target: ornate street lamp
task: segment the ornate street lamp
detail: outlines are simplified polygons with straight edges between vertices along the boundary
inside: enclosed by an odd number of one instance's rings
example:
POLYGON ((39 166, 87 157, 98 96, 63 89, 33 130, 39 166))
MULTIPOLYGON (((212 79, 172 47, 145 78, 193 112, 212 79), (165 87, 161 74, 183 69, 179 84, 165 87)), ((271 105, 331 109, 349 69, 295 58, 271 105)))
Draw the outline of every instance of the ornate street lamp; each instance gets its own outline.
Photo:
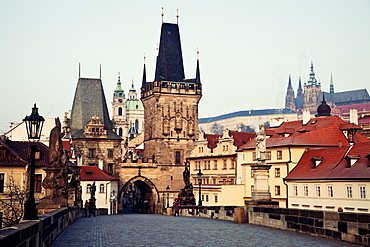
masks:
POLYGON ((170 187, 169 184, 166 188, 167 194, 167 208, 169 208, 169 193, 170 187))
POLYGON ((198 179, 199 191, 199 195, 198 206, 202 206, 201 190, 202 178, 203 173, 202 173, 200 168, 199 167, 199 172, 197 174, 198 179))
POLYGON ((165 193, 162 193, 162 199, 163 211, 165 207, 165 193))
POLYGON ((32 142, 30 146, 31 150, 30 157, 31 155, 31 163, 29 176, 29 195, 24 205, 24 220, 36 220, 38 219, 36 206, 34 194, 35 172, 35 154, 37 150, 37 146, 34 142, 40 139, 42 128, 45 120, 41 115, 40 117, 38 113, 38 109, 35 102, 31 115, 25 117, 23 120, 25 122, 27 131, 28 139, 32 142))

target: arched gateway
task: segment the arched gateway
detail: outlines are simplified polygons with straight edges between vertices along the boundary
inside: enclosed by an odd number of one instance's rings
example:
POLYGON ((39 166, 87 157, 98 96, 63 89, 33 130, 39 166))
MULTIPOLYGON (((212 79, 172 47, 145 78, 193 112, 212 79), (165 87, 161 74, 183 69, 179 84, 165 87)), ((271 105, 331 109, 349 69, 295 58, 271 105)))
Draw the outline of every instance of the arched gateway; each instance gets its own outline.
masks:
POLYGON ((124 184, 119 193, 119 197, 118 199, 123 213, 133 212, 144 213, 155 213, 159 203, 160 203, 160 199, 158 190, 152 181, 145 177, 140 175, 139 175, 132 178, 124 184))

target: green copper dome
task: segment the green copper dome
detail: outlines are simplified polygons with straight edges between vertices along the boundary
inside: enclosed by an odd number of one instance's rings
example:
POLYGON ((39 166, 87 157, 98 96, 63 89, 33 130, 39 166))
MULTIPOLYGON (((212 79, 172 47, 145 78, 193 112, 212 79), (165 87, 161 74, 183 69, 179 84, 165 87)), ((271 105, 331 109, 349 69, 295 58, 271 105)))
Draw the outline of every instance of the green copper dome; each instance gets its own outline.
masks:
POLYGON ((123 98, 125 97, 124 93, 124 89, 122 88, 120 80, 120 76, 118 76, 118 80, 116 88, 114 92, 114 97, 123 97, 123 98))
POLYGON ((139 100, 127 100, 126 103, 126 111, 135 110, 144 110, 144 108, 142 102, 139 100))

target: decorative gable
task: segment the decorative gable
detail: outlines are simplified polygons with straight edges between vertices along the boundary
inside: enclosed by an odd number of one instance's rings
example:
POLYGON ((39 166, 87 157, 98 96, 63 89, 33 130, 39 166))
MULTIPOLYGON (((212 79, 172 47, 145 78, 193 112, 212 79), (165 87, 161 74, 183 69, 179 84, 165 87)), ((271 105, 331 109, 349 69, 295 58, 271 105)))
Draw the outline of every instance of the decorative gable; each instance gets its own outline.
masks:
POLYGON ((107 132, 104 128, 104 126, 101 122, 100 117, 95 114, 90 118, 90 119, 88 124, 85 127, 84 134, 86 138, 107 138, 107 132))

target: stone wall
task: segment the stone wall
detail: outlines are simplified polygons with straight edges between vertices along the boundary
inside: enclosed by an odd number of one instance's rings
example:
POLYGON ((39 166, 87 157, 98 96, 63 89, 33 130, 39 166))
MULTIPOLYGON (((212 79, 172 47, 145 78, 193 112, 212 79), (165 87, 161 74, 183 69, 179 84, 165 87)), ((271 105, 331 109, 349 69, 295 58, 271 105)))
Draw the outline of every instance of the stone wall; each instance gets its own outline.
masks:
MULTIPOLYGON (((191 206, 180 206, 180 216, 200 217, 205 218, 217 219, 221 220, 236 221, 235 216, 236 218, 234 210, 238 209, 244 209, 239 207, 233 206, 207 206, 203 207, 191 206)), ((172 210, 170 214, 174 213, 172 212, 172 210)))
POLYGON ((352 213, 334 212, 320 211, 282 208, 263 207, 253 206, 248 206, 247 213, 248 223, 263 226, 292 231, 343 241, 369 246, 370 246, 370 214, 362 213, 352 213))
POLYGON ((84 216, 84 209, 77 207, 69 207, 52 211, 39 217, 39 220, 32 220, 24 221, 17 225, 0 230, 0 246, 23 246, 21 247, 36 246, 43 247, 50 246, 52 242, 56 239, 58 235, 64 231, 68 226, 72 224, 78 219, 84 216))

